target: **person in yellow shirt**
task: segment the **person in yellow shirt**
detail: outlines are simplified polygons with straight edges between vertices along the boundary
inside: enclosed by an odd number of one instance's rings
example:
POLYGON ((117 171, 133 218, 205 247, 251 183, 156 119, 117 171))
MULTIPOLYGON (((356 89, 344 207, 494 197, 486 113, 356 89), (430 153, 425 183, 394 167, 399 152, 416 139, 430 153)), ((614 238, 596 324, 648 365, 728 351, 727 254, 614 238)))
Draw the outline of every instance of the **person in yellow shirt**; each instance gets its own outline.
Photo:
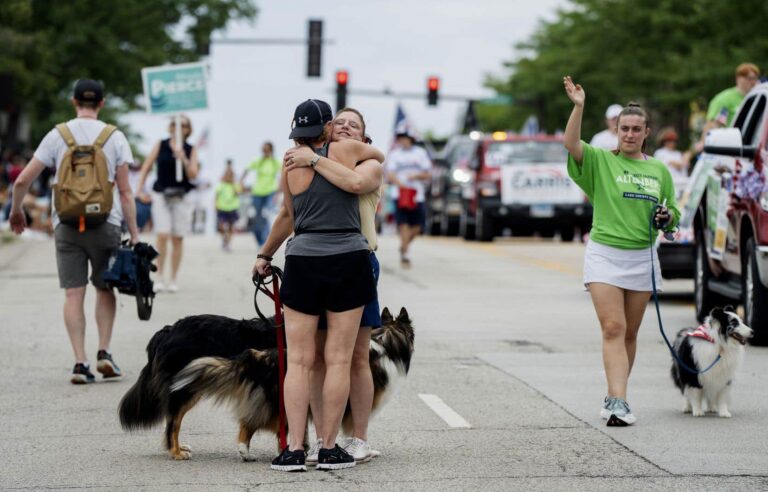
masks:
POLYGON ((220 182, 215 189, 215 194, 218 230, 222 235, 222 249, 227 252, 231 251, 230 244, 233 232, 234 226, 239 217, 238 212, 240 205, 240 200, 239 195, 242 191, 241 185, 234 182, 234 172, 230 162, 227 166, 220 182))
POLYGON ((278 187, 278 177, 282 163, 273 156, 273 144, 268 141, 263 143, 262 152, 262 157, 252 162, 246 169, 241 178, 240 183, 243 187, 245 179, 250 171, 255 171, 256 177, 251 187, 252 203, 255 210, 253 232, 259 246, 265 242, 272 226, 266 216, 278 187))

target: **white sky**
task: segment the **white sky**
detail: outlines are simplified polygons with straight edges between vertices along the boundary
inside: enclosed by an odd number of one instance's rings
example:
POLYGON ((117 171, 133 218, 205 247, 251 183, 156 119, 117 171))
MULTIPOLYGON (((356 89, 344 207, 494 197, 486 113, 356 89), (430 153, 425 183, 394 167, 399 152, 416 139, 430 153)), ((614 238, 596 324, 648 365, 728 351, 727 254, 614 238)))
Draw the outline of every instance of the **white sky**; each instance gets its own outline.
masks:
MULTIPOLYGON (((567 0, 522 0, 488 1, 438 0, 294 1, 264 0, 258 2, 259 14, 254 24, 234 23, 216 38, 307 38, 307 20, 317 18, 324 20, 324 36, 335 44, 323 46, 321 79, 306 78, 306 48, 304 44, 286 46, 213 44, 210 57, 209 110, 190 113, 195 129, 190 141, 195 144, 205 128, 209 129, 208 146, 200 150, 204 176, 216 182, 219 178, 225 158, 233 157, 238 174, 259 153, 262 141, 273 140, 278 156, 292 144, 287 138, 294 109, 298 103, 308 98, 324 99, 335 108, 335 70, 346 69, 349 73, 349 90, 390 88, 395 92, 423 92, 424 98, 401 100, 405 112, 419 132, 431 131, 438 136, 447 136, 455 132, 465 107, 464 103, 441 100, 435 108, 426 105, 426 80, 431 74, 441 78, 440 93, 484 97, 494 94, 482 86, 486 73, 504 74, 502 63, 515 55, 514 44, 529 38, 542 19, 553 19, 557 8, 567 6, 567 0)), ((367 97, 349 94, 346 104, 362 111, 375 145, 385 150, 390 144, 396 104, 393 98, 367 97)), ((136 145, 145 154, 156 140, 166 136, 167 119, 134 112, 125 119, 144 139, 136 145)))

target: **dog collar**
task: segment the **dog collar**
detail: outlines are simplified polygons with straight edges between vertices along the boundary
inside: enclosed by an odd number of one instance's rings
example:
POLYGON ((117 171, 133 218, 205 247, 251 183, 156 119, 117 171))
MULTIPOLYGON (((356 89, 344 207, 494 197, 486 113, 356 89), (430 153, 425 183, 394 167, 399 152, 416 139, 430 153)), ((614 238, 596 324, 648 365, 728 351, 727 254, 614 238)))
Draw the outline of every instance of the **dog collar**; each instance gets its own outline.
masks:
POLYGON ((715 340, 709 332, 708 328, 703 324, 694 330, 687 333, 687 336, 689 336, 703 339, 711 343, 715 343, 715 340))

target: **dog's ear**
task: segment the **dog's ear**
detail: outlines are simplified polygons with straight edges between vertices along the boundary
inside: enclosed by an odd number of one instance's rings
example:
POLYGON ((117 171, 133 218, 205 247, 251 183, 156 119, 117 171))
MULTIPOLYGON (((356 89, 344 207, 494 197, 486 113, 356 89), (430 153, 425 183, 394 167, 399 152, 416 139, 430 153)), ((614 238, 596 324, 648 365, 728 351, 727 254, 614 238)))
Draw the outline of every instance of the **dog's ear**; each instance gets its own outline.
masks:
POLYGON ((389 307, 384 307, 381 314, 382 322, 383 324, 387 324, 393 322, 393 318, 388 308, 389 307))
POLYGON ((411 322, 410 321, 409 315, 405 307, 402 307, 400 312, 397 318, 397 321, 407 322, 411 322))
POLYGON ((710 312, 709 319, 710 317, 710 324, 711 326, 714 320, 718 323, 719 327, 728 326, 728 317, 724 309, 719 307, 714 307, 710 312))
POLYGON ((736 313, 734 306, 730 305, 726 305, 723 309, 723 311, 731 312, 732 313, 736 313))

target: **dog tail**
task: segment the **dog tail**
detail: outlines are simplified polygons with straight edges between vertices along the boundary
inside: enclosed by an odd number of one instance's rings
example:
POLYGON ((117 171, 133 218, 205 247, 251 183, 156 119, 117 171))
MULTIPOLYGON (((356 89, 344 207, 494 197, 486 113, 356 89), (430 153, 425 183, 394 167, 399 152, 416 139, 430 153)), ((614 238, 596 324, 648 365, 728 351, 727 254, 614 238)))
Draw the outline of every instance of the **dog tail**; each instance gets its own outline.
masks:
POLYGON ((122 428, 127 431, 151 428, 160 422, 164 416, 169 394, 167 381, 155 370, 155 356, 158 346, 172 327, 166 326, 154 335, 147 346, 148 362, 141 372, 137 381, 123 397, 119 405, 119 417, 122 428))
POLYGON ((252 392, 254 385, 271 387, 273 377, 276 386, 276 379, 275 362, 269 352, 250 349, 232 359, 220 357, 204 357, 196 359, 191 362, 176 375, 170 388, 171 392, 184 391, 202 398, 212 398, 218 404, 230 401, 241 401, 247 398, 252 392))

